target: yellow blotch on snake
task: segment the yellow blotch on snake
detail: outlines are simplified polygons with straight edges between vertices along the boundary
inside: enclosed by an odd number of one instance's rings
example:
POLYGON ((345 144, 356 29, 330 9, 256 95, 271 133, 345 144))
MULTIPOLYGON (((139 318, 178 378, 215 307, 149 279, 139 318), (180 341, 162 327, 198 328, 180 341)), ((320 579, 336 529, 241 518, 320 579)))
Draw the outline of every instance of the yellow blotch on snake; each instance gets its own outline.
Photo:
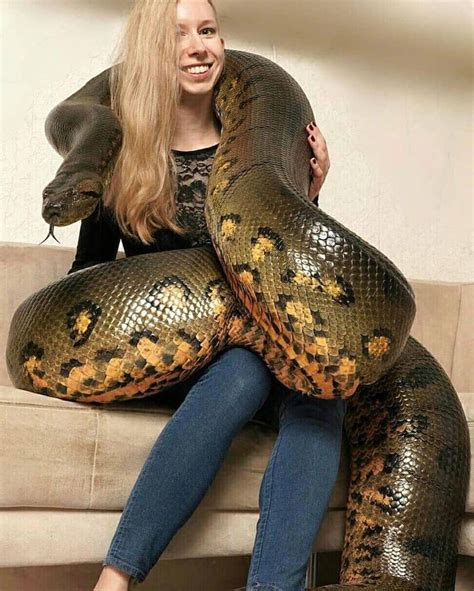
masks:
POLYGON ((264 260, 265 255, 275 250, 275 246, 274 241, 264 236, 259 236, 256 240, 254 245, 251 251, 251 257, 254 262, 259 262, 264 260))
POLYGON ((162 345, 154 342, 146 337, 141 337, 136 346, 141 356, 146 360, 147 364, 154 367, 158 373, 162 373, 169 371, 170 367, 163 362, 163 355, 166 351, 162 345))
POLYGON ((391 507, 392 500, 389 496, 384 494, 377 490, 371 489, 367 489, 363 491, 362 495, 370 504, 374 504, 382 508, 390 509, 391 507))
POLYGON ((181 304, 186 296, 185 291, 183 287, 179 285, 175 285, 171 284, 163 287, 161 291, 160 298, 165 299, 169 298, 172 301, 173 305, 177 305, 181 304))
POLYGON ((367 346, 368 353, 371 358, 380 358, 388 352, 390 348, 390 340, 385 336, 374 336, 368 341, 367 346))
POLYGON ((23 364, 26 372, 31 380, 32 384, 36 388, 40 391, 48 386, 47 382, 38 374, 42 372, 41 365, 42 361, 36 357, 37 356, 32 355, 25 360, 23 364))
POLYGON ((84 334, 88 329, 93 319, 91 313, 88 311, 84 310, 79 313, 75 319, 74 324, 72 328, 79 334, 84 334))
POLYGON ((209 291, 210 301, 210 305, 214 316, 217 317, 224 313, 226 309, 226 305, 224 300, 221 295, 220 290, 221 292, 221 285, 217 284, 210 287, 209 291))
POLYGON ((306 306, 301 302, 295 301, 288 301, 286 305, 286 313, 298 319, 302 323, 308 324, 312 325, 313 320, 310 308, 306 306))
POLYGON ((329 295, 334 298, 336 298, 344 294, 344 290, 342 286, 332 279, 328 278, 328 279, 324 280, 322 284, 324 291, 329 295))
POLYGON ((245 270, 239 273, 239 279, 241 283, 247 286, 249 286, 253 285, 254 279, 253 275, 250 271, 246 270, 245 270))
POLYGON ((316 278, 305 274, 301 272, 297 272, 292 279, 292 283, 299 285, 310 286, 315 287, 321 285, 321 282, 316 278))
POLYGON ((374 458, 367 464, 360 469, 359 479, 365 480, 372 475, 377 475, 383 472, 384 466, 384 460, 379 456, 374 458))
POLYGON ((221 231, 222 238, 225 240, 229 240, 233 238, 235 236, 237 228, 236 222, 230 219, 227 219, 222 222, 221 231))

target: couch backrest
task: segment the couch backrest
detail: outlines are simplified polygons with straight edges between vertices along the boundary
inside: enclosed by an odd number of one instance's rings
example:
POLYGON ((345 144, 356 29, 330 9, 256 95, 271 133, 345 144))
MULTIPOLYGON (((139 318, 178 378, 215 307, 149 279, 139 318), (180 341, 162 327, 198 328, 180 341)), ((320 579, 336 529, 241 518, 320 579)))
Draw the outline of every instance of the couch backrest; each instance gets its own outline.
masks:
MULTIPOLYGON (((416 294, 417 312, 411 334, 421 342, 436 358, 450 377, 458 392, 474 392, 474 378, 470 366, 470 357, 474 348, 474 317, 473 313, 474 293, 474 283, 453 283, 429 281, 409 280, 416 294)), ((0 385, 11 385, 6 369, 5 350, 10 322, 14 312, 20 303, 31 294, 66 274, 73 261, 75 249, 57 246, 42 246, 18 243, 0 242, 0 283, 3 287, 0 308, 0 385)))

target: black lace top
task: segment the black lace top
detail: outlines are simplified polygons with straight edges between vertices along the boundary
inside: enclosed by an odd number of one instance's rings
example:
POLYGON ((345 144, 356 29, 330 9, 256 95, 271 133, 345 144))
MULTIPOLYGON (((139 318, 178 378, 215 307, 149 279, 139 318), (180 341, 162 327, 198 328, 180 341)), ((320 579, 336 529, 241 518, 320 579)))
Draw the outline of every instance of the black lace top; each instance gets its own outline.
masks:
POLYGON ((140 240, 123 235, 112 213, 104 207, 98 207, 91 216, 81 221, 80 231, 75 259, 68 274, 99 263, 115 260, 121 240, 126 257, 152 252, 209 245, 211 242, 204 216, 204 206, 208 180, 218 144, 209 147, 191 151, 172 150, 178 173, 178 183, 176 221, 182 227, 186 229, 186 234, 181 236, 170 230, 160 229, 155 231, 153 245, 145 245, 140 240))

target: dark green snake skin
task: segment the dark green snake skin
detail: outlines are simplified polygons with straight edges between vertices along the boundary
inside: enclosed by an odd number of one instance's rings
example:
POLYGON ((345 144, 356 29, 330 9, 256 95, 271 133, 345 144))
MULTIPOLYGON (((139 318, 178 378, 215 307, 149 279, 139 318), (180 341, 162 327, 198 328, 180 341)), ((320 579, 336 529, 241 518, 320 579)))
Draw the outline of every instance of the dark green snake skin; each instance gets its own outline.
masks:
MULTIPOLYGON (((454 588, 458 537, 467 492, 469 443, 466 421, 456 393, 445 372, 428 351, 409 334, 415 313, 414 293, 406 279, 387 257, 307 200, 309 172, 305 126, 314 116, 300 85, 279 66, 261 56, 227 49, 225 67, 215 90, 215 106, 222 123, 222 136, 210 175, 206 201, 206 220, 214 246, 136 256, 84 269, 48 285, 21 304, 12 321, 7 348, 7 363, 13 385, 42 394, 94 405, 155 394, 188 377, 211 360, 219 351, 231 346, 245 346, 260 355, 277 378, 288 387, 323 398, 350 397, 346 423, 352 457, 341 583, 324 589, 354 589, 446 591, 454 588)), ((109 73, 107 69, 55 108, 46 121, 47 137, 65 160, 44 193, 43 218, 51 225, 67 225, 92 214, 111 175, 121 140, 120 124, 110 108, 109 73)))

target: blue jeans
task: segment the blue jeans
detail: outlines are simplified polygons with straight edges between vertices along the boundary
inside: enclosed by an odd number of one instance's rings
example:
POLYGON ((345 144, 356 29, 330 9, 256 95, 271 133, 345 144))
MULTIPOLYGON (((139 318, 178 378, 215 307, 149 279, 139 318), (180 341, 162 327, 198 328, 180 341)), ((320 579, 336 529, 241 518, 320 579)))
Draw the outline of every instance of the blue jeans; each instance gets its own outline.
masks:
POLYGON ((235 436, 265 403, 271 391, 277 401, 276 407, 279 420, 279 432, 261 484, 259 499, 260 512, 246 590, 271 591, 303 591, 307 566, 313 543, 326 510, 338 471, 343 423, 347 402, 342 400, 323 400, 301 394, 284 387, 273 376, 260 357, 247 349, 235 347, 221 353, 205 368, 200 370, 188 380, 170 389, 170 394, 185 397, 154 444, 129 497, 103 565, 111 565, 128 574, 137 581, 142 583, 175 534, 190 517, 208 490, 235 436))

